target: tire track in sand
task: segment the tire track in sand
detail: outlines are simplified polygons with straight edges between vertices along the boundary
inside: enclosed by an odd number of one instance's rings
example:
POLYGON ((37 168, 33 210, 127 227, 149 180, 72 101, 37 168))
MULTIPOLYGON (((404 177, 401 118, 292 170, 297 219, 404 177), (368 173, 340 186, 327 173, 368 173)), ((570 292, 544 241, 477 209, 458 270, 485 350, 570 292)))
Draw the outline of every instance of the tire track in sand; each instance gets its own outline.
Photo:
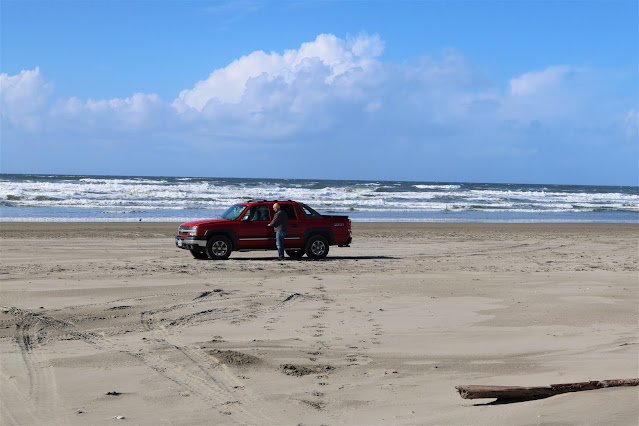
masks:
MULTIPOLYGON (((282 300, 283 296, 271 296, 274 303, 264 307, 255 307, 247 309, 234 309, 230 311, 222 309, 210 309, 178 317, 164 325, 155 316, 159 313, 166 314, 192 305, 181 303, 155 310, 141 312, 141 322, 157 341, 166 346, 163 355, 158 351, 141 351, 134 355, 143 357, 145 362, 161 374, 181 386, 207 399, 217 399, 219 406, 240 400, 240 404, 234 404, 234 410, 241 412, 242 421, 253 423, 272 422, 266 415, 269 407, 262 398, 243 385, 229 368, 194 344, 185 343, 180 337, 179 330, 183 327, 209 321, 240 320, 246 318, 254 319, 261 315, 266 314, 300 300, 299 294, 293 294, 282 300), (179 365, 167 359, 176 358, 183 360, 179 365)), ((226 410, 223 413, 240 422, 234 413, 226 410)), ((236 302, 240 299, 250 301, 254 296, 232 298, 236 302)))
MULTIPOLYGON (((209 300, 208 303, 226 303, 234 306, 209 309, 172 318, 163 325, 156 321, 156 315, 168 316, 182 309, 190 309, 208 301, 196 298, 187 303, 179 303, 140 313, 142 327, 151 333, 163 347, 150 349, 110 338, 118 335, 108 336, 104 329, 101 333, 77 329, 83 322, 77 316, 72 323, 42 314, 13 307, 1 307, 2 312, 15 316, 16 332, 13 336, 21 352, 28 378, 28 391, 23 391, 23 399, 30 402, 32 419, 17 419, 14 412, 10 417, 15 419, 18 424, 45 424, 51 420, 51 414, 63 409, 58 393, 52 367, 44 367, 45 362, 36 348, 52 340, 81 340, 96 347, 99 351, 113 351, 125 353, 132 356, 154 371, 204 400, 214 400, 220 408, 227 404, 220 413, 229 416, 229 420, 241 423, 248 422, 253 423, 270 422, 266 415, 269 410, 262 397, 247 389, 228 367, 196 345, 184 342, 179 336, 179 329, 211 321, 253 321, 259 316, 287 307, 305 297, 297 293, 285 298, 288 293, 239 296, 209 300), (228 403, 233 403, 235 414, 228 411, 228 403), (245 305, 237 308, 240 301, 245 305), (256 300, 267 300, 259 304, 256 300)), ((63 314, 64 309, 55 311, 63 314)), ((8 388, 3 386, 4 393, 8 388)))
POLYGON ((68 421, 68 418, 62 408, 62 404, 54 374, 53 369, 43 357, 39 349, 40 343, 46 338, 42 335, 49 328, 66 328, 67 324, 46 316, 17 308, 4 306, 0 308, 3 313, 14 315, 16 331, 14 338, 19 349, 26 373, 28 384, 26 391, 19 386, 3 373, 3 384, 1 392, 3 403, 3 416, 8 415, 8 420, 18 424, 46 424, 50 422, 52 417, 68 421), (16 398, 20 398, 28 402, 29 412, 20 412, 31 419, 23 419, 17 414, 12 412, 6 401, 16 398), (11 391, 6 386, 11 386, 11 391))

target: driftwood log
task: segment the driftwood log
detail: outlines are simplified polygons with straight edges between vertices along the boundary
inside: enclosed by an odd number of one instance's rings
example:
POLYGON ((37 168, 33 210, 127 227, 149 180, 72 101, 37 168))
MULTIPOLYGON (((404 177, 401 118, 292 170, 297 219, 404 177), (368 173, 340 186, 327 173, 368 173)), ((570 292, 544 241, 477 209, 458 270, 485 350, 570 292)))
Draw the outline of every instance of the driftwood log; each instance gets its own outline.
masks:
POLYGON ((624 386, 639 386, 639 378, 632 379, 624 379, 595 381, 560 384, 551 384, 550 386, 532 387, 503 386, 465 385, 455 386, 461 397, 465 399, 496 398, 500 400, 535 399, 544 398, 562 393, 575 392, 605 388, 624 386))

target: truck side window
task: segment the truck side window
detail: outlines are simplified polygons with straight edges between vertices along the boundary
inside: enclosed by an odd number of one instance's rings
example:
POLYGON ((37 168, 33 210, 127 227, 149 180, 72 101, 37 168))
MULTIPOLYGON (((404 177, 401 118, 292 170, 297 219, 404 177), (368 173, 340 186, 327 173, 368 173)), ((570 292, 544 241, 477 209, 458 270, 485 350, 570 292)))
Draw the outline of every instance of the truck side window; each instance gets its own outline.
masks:
POLYGON ((290 204, 280 204, 282 210, 285 211, 289 220, 293 220, 297 219, 297 217, 294 206, 290 204))
POLYGON ((268 206, 264 205, 257 205, 259 206, 254 206, 249 209, 245 216, 248 221, 266 221, 270 220, 268 206))
POLYGON ((301 204, 299 204, 307 218, 320 218, 321 216, 320 214, 308 206, 300 203, 301 204))

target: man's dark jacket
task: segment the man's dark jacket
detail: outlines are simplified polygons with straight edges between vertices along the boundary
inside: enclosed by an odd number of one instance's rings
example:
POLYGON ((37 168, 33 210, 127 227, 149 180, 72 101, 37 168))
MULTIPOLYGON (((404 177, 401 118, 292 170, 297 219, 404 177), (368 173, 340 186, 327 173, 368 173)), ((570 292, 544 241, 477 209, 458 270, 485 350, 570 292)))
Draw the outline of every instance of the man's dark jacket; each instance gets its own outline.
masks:
POLYGON ((287 233, 288 225, 288 217, 286 213, 281 209, 276 212, 272 221, 269 225, 273 226, 276 232, 281 232, 285 234, 287 233))

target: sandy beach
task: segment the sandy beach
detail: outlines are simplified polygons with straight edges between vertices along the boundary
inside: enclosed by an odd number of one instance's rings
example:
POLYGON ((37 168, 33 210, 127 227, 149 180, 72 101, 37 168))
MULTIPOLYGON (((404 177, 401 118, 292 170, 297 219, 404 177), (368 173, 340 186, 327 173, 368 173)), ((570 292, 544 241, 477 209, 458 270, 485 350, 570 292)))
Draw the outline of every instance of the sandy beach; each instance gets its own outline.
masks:
POLYGON ((639 387, 625 387, 564 394, 544 399, 496 405, 492 400, 463 400, 455 390, 456 385, 544 386, 549 384, 639 377, 639 225, 614 224, 442 224, 354 223, 352 247, 333 247, 325 261, 291 260, 276 262, 276 251, 233 253, 228 261, 197 260, 173 244, 177 223, 2 223, 0 277, 1 425, 96 425, 117 423, 141 425, 288 424, 578 425, 593 424, 636 425, 639 421, 639 387))

